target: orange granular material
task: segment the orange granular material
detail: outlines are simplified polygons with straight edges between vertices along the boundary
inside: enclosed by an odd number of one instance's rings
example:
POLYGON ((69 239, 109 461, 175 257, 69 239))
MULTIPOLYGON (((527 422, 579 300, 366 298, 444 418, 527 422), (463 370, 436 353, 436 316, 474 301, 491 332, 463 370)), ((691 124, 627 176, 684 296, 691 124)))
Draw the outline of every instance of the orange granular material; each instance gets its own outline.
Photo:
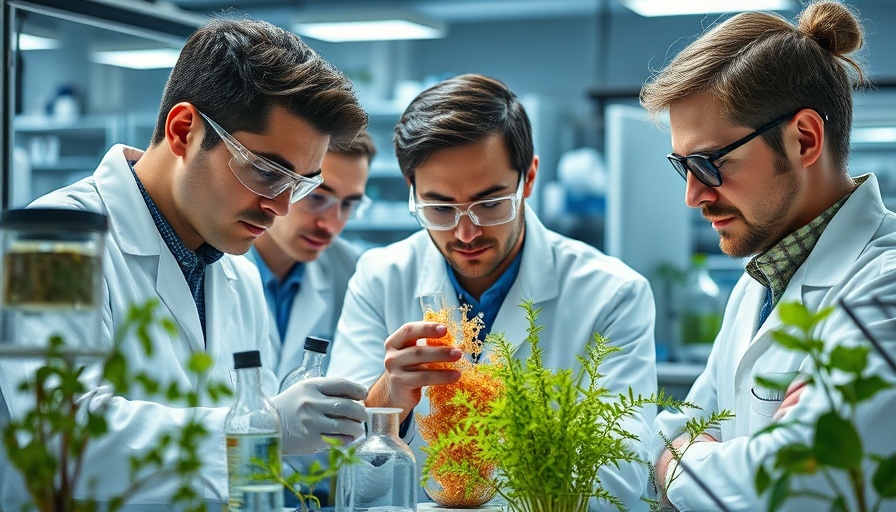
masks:
MULTIPOLYGON (((503 389, 499 382, 485 372, 482 367, 465 359, 452 363, 431 363, 428 368, 457 369, 462 377, 455 383, 429 387, 424 391, 430 401, 430 415, 416 415, 419 431, 426 442, 431 443, 460 423, 468 414, 468 408, 450 403, 459 391, 464 391, 477 412, 484 414, 503 389)), ((482 461, 477 446, 471 443, 462 446, 452 445, 431 456, 437 458, 432 463, 432 471, 429 477, 437 486, 429 485, 427 491, 432 499, 444 506, 478 506, 492 498, 495 492, 493 486, 484 484, 469 486, 469 477, 457 474, 438 473, 448 461, 467 462, 484 479, 489 480, 495 468, 495 464, 482 461)), ((460 311, 461 318, 459 322, 452 319, 450 310, 426 311, 423 320, 444 323, 448 328, 447 334, 440 338, 428 338, 427 344, 433 346, 451 346, 459 348, 467 354, 478 355, 482 350, 482 343, 477 337, 483 326, 480 318, 467 319, 468 308, 464 307, 460 311)))

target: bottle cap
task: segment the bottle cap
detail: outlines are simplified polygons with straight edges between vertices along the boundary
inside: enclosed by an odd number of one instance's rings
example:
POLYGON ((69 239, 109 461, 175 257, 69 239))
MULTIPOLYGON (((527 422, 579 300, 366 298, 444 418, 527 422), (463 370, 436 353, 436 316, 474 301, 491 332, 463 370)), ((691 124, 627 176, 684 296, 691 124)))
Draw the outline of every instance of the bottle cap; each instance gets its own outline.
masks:
POLYGON ((326 354, 329 346, 330 342, 329 340, 313 336, 309 336, 305 338, 304 349, 309 350, 320 353, 326 354))
POLYGON ((257 368, 261 367, 260 353, 257 349, 252 351, 238 352, 233 354, 234 362, 234 369, 253 368, 257 368))

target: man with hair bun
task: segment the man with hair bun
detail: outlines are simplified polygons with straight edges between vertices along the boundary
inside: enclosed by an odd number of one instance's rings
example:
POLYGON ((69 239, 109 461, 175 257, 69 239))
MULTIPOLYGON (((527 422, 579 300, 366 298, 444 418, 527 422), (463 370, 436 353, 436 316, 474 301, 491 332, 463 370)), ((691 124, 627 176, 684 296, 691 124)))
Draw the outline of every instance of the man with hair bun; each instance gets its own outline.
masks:
MULTIPOLYGON (((701 435, 681 459, 692 472, 677 470, 670 450, 658 442, 653 455, 656 485, 664 501, 680 510, 719 510, 719 506, 691 475, 697 473, 729 510, 765 510, 767 495, 757 496, 754 477, 760 464, 769 463, 781 447, 796 442, 812 446, 816 419, 830 408, 822 390, 805 382, 812 370, 805 355, 788 350, 773 341, 772 332, 783 327, 778 305, 798 301, 814 312, 833 306, 834 312, 813 329, 812 336, 825 342, 827 349, 868 343, 837 303, 853 303, 875 297, 888 302, 896 299, 896 215, 885 208, 875 175, 850 176, 848 168, 853 88, 863 82, 862 68, 850 55, 863 45, 863 31, 854 12, 838 2, 813 2, 800 13, 796 26, 776 14, 753 12, 736 15, 703 34, 646 83, 641 92, 641 104, 653 115, 669 111, 673 152, 668 157, 674 169, 686 180, 686 205, 699 209, 719 234, 721 251, 736 258, 751 257, 728 302, 724 321, 704 372, 698 378, 686 399, 704 410, 666 411, 658 415, 655 426, 681 451, 685 446, 684 426, 688 419, 730 409, 736 417, 701 435), (757 376, 776 376, 795 379, 781 395, 760 385, 757 376), (800 426, 753 435, 776 421, 801 422, 800 426)), ((896 394, 884 391, 858 407, 856 420, 866 453, 891 454, 895 430, 887 416, 896 408, 896 394)), ((870 327, 891 354, 896 356, 896 331, 892 314, 870 309, 858 313, 874 320, 870 327)), ((845 482, 816 477, 792 481, 791 488, 830 493, 832 483, 845 490, 845 482)), ((871 349, 865 376, 876 375, 893 383, 896 376, 887 369, 880 354, 871 349)), ((785 503, 788 510, 808 510, 820 502, 794 498, 785 503)), ((871 485, 866 486, 869 504, 877 500, 871 485)))

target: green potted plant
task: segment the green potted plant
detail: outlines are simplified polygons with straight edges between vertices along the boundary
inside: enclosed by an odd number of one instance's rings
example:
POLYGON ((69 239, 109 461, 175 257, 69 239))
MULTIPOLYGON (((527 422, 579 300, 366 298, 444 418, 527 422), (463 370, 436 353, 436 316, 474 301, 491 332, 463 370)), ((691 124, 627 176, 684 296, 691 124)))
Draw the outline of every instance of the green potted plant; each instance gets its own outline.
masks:
MULTIPOLYGON (((11 465, 21 473, 34 507, 42 512, 85 512, 99 510, 99 504, 91 500, 75 500, 74 493, 81 479, 81 471, 86 451, 92 442, 106 433, 107 425, 103 408, 96 410, 80 410, 76 401, 88 389, 79 379, 85 368, 66 355, 64 339, 54 335, 49 341, 44 361, 32 378, 20 384, 20 390, 34 394, 34 407, 21 417, 13 418, 2 430, 3 443, 11 465)), ((162 436, 153 449, 130 456, 127 462, 131 477, 131 485, 109 501, 104 509, 111 511, 120 509, 136 491, 152 483, 160 476, 175 477, 179 482, 171 498, 171 503, 181 505, 188 511, 206 510, 195 485, 202 480, 199 444, 209 434, 199 421, 191 420, 184 425, 162 436), (165 464, 163 455, 170 446, 178 446, 179 457, 171 464, 165 464)), ((150 301, 143 305, 132 307, 126 320, 116 333, 112 350, 102 359, 103 377, 118 394, 125 393, 133 386, 140 386, 149 394, 164 394, 168 403, 181 403, 193 408, 199 405, 205 392, 214 400, 231 395, 228 386, 221 383, 208 383, 203 389, 184 391, 173 385, 163 388, 150 374, 131 371, 119 347, 123 339, 133 331, 147 354, 151 354, 153 345, 149 335, 151 325, 159 325, 167 332, 176 334, 176 328, 170 319, 157 317, 157 301, 150 301)), ((189 361, 189 370, 199 376, 203 376, 211 365, 210 355, 196 352, 189 361)))
MULTIPOLYGON (((529 326, 526 342, 531 345, 531 355, 524 361, 514 359, 512 345, 500 334, 490 334, 485 342, 494 345, 495 362, 486 366, 503 388, 488 410, 482 411, 471 405, 469 398, 462 390, 451 400, 454 405, 469 407, 467 418, 454 428, 434 441, 427 449, 429 455, 456 446, 475 446, 480 461, 496 465, 497 478, 490 482, 464 464, 444 465, 440 470, 468 477, 471 486, 489 483, 505 499, 512 512, 574 512, 587 511, 590 498, 605 500, 622 509, 622 503, 602 487, 598 473, 599 468, 624 462, 642 463, 626 444, 638 439, 622 428, 622 420, 633 415, 637 409, 648 404, 681 408, 685 404, 664 395, 645 397, 631 393, 615 396, 600 384, 599 366, 606 356, 618 349, 610 346, 605 338, 596 333, 588 345, 586 355, 578 357, 582 367, 577 372, 570 369, 551 370, 544 367, 539 342, 541 327, 536 324, 538 312, 529 301, 521 306, 526 310, 529 326)), ((435 458, 429 456, 423 474, 429 473, 435 458)))

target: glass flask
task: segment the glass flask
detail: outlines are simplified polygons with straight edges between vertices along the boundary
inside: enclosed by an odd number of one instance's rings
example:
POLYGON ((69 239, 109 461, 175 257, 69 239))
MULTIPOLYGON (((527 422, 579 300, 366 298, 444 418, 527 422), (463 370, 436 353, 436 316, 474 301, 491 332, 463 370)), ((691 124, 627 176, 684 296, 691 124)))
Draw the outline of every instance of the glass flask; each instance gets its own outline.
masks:
POLYGON ((408 446, 398 435, 400 408, 368 408, 367 437, 357 441, 355 454, 359 462, 341 467, 339 471, 336 506, 336 512, 416 512, 417 494, 416 467, 414 455, 408 446))
POLYGON ((287 375, 281 384, 279 391, 282 392, 297 382, 310 378, 323 376, 322 367, 323 360, 326 355, 329 345, 329 340, 313 336, 309 336, 305 338, 303 358, 299 366, 287 375))
POLYGON ((60 335, 65 343, 62 352, 87 355, 96 347, 101 320, 102 296, 102 261, 107 223, 106 216, 98 213, 56 208, 6 210, 0 218, 0 249, 2 253, 2 275, 0 285, 0 346, 5 352, 16 348, 24 353, 44 350, 51 336, 60 335))
POLYGON ((724 300, 716 283, 710 276, 707 266, 707 258, 705 254, 695 254, 692 259, 692 266, 687 275, 681 295, 680 340, 677 357, 686 361, 703 362, 707 359, 713 343, 720 329, 724 312, 724 300))
POLYGON ((266 460, 278 476, 281 472, 282 448, 282 434, 279 414, 262 390, 260 372, 261 363, 259 350, 234 353, 234 366, 237 384, 236 399, 226 417, 224 427, 227 454, 228 502, 229 511, 269 512, 273 511, 280 512, 283 508, 284 487, 271 477, 267 477, 264 471, 253 459, 266 460))

